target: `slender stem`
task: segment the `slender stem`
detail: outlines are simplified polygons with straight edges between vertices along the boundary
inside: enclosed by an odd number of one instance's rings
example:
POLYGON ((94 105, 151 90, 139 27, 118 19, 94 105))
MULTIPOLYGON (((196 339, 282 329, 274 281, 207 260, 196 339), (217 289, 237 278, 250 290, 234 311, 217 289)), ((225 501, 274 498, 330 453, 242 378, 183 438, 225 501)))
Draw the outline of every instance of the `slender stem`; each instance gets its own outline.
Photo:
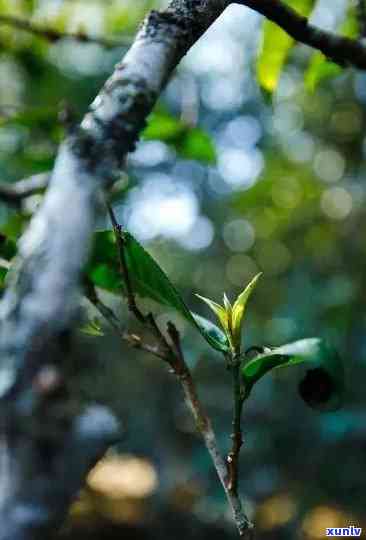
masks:
POLYGON ((126 285, 128 304, 129 309, 141 323, 146 323, 145 317, 136 304, 135 297, 129 273, 127 264, 125 251, 124 246, 124 240, 123 233, 121 225, 117 221, 115 215, 111 206, 107 203, 108 212, 110 217, 116 240, 118 256, 120 271, 121 276, 124 281, 126 285))
POLYGON ((230 489, 226 465, 223 457, 220 451, 210 419, 206 413, 201 403, 190 371, 185 361, 181 346, 179 333, 173 323, 168 323, 168 332, 177 352, 173 366, 174 371, 182 387, 185 397, 186 402, 195 420, 196 426, 202 437, 210 455, 232 511, 239 534, 242 538, 250 540, 253 536, 253 525, 244 512, 240 498, 237 491, 230 489))
POLYGON ((231 436, 232 442, 232 447, 227 457, 227 463, 229 479, 228 482, 228 488, 233 494, 237 494, 238 490, 239 464, 239 458, 240 452, 243 442, 241 426, 241 419, 243 403, 242 392, 240 380, 240 361, 238 357, 233 359, 231 367, 233 382, 234 405, 233 412, 233 419, 232 423, 233 431, 231 436))

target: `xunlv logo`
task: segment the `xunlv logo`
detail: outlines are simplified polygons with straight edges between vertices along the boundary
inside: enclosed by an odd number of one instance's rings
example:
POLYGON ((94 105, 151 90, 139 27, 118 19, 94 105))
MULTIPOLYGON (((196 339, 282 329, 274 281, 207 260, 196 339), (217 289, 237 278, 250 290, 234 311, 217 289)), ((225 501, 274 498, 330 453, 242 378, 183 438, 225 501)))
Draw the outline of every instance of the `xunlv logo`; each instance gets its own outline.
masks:
POLYGON ((353 526, 348 526, 350 527, 342 528, 327 528, 326 531, 326 536, 349 536, 360 537, 362 532, 362 528, 358 528, 353 526))

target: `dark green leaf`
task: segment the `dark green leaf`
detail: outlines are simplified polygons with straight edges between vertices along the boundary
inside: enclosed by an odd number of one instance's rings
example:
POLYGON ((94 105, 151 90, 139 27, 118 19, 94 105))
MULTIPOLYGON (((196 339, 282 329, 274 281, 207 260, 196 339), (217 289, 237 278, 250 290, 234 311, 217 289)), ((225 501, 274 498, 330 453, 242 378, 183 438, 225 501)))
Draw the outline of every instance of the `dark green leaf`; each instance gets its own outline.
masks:
POLYGON ((318 338, 311 338, 298 341, 279 347, 257 356, 242 367, 242 375, 247 397, 256 382, 272 369, 279 367, 287 367, 304 364, 308 371, 299 386, 300 395, 311 407, 323 410, 335 410, 341 405, 344 389, 344 371, 341 359, 336 351, 331 348, 318 338))
MULTIPOLYGON (((153 299, 160 304, 176 310, 191 324, 199 331, 210 345, 221 352, 226 352, 228 348, 227 340, 223 332, 212 323, 197 315, 192 314, 175 288, 163 271, 145 249, 135 240, 131 234, 123 232, 125 255, 131 281, 134 290, 139 296, 153 299)), ((113 292, 121 291, 124 295, 126 291, 119 269, 117 248, 113 232, 106 231, 95 233, 94 250, 87 271, 88 276, 95 285, 113 292)))

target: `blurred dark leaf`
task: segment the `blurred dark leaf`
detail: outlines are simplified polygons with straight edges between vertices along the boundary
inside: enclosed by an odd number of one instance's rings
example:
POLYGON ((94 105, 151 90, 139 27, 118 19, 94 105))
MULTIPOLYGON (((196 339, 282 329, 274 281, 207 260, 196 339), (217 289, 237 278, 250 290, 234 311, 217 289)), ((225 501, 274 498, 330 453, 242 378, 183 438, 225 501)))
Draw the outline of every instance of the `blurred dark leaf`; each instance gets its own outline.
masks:
POLYGON ((301 364, 306 364, 308 371, 299 386, 300 395, 311 407, 322 410, 336 410, 341 404, 344 391, 344 370, 342 362, 337 352, 331 348, 320 339, 316 338, 310 338, 294 342, 268 351, 255 357, 242 367, 242 374, 246 392, 248 396, 255 383, 261 379, 264 375, 274 368, 295 366, 301 364))

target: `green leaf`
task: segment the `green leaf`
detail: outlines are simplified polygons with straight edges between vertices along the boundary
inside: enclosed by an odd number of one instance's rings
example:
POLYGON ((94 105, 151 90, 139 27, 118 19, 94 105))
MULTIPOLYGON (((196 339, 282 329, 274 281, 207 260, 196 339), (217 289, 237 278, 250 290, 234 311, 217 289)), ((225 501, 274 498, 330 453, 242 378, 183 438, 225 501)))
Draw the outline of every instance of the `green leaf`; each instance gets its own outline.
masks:
MULTIPOLYGON (((260 52, 257 61, 257 75, 258 81, 262 88, 271 94, 276 90, 282 71, 284 65, 291 49, 295 43, 294 39, 291 37, 277 25, 267 19, 263 24, 262 42, 260 52)), ((316 0, 288 0, 286 3, 300 14, 307 17, 311 12, 316 0)))
POLYGON ((224 333, 214 324, 209 320, 199 315, 192 312, 192 314, 196 322, 205 333, 205 338, 207 341, 207 335, 209 335, 215 342, 220 343, 220 352, 227 352, 228 348, 228 341, 224 333))
MULTIPOLYGON (((129 232, 123 232, 124 241, 125 257, 133 289, 141 296, 150 298, 163 305, 173 308, 185 318, 189 322, 199 330, 202 335, 210 345, 221 352, 226 352, 227 348, 223 345, 226 341, 223 332, 220 341, 212 337, 212 326, 209 332, 196 320, 171 282, 163 271, 149 254, 133 237, 129 232)), ((217 327, 217 333, 221 332, 217 327)))
POLYGON ((227 331, 228 329, 228 314, 227 309, 215 302, 205 297, 198 294, 196 294, 197 297, 207 304, 210 308, 215 314, 219 320, 223 328, 227 331))
POLYGON ((193 127, 177 118, 164 111, 152 113, 149 118, 147 126, 142 134, 142 138, 146 140, 161 140, 173 147, 180 156, 186 159, 195 160, 211 164, 216 163, 216 150, 210 135, 198 127, 193 127))
POLYGON ((240 339, 242 323, 243 318, 245 311, 246 305, 251 294, 256 286, 258 280, 262 273, 258 273, 251 281, 246 287, 242 293, 238 296, 232 308, 232 331, 235 343, 240 343, 240 339))
POLYGON ((142 138, 146 140, 161 140, 168 143, 176 141, 182 134, 186 130, 186 126, 178 119, 166 113, 158 112, 153 112, 148 119, 148 124, 142 134, 142 138))
POLYGON ((308 371, 299 386, 300 395, 311 407, 322 410, 335 410, 341 405, 344 392, 344 368, 338 353, 318 338, 310 338, 294 342, 261 354, 242 366, 241 371, 246 394, 248 397, 254 384, 273 368, 294 366, 300 364, 305 364, 308 371))
POLYGON ((210 136, 200 128, 191 128, 186 133, 185 137, 183 137, 181 143, 177 145, 177 150, 180 155, 186 159, 195 160, 210 164, 216 164, 216 152, 215 147, 210 136))
MULTIPOLYGON (((225 353, 228 349, 227 337, 218 327, 201 317, 190 312, 180 295, 163 271, 149 254, 128 232, 123 232, 126 261, 133 289, 139 296, 150 298, 161 304, 174 309, 199 331, 208 343, 217 350, 225 353)), ((125 287, 119 270, 117 249, 113 232, 106 231, 95 233, 95 240, 93 252, 87 271, 88 276, 95 285, 113 292, 121 292, 126 295, 125 287)))

